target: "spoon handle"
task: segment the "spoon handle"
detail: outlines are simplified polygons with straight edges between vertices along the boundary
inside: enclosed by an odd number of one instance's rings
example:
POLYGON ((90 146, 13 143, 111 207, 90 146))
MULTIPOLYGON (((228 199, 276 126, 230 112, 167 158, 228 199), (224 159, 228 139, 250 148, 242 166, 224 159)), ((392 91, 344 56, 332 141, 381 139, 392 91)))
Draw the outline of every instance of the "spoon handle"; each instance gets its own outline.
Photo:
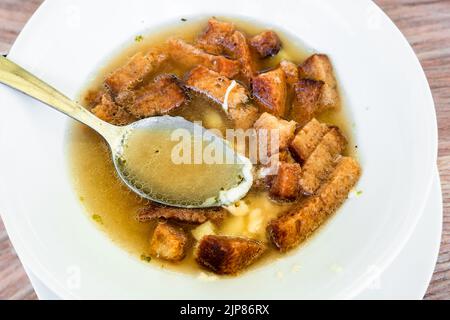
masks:
POLYGON ((83 107, 70 99, 43 81, 39 79, 24 69, 8 59, 0 56, 0 83, 5 84, 30 96, 81 122, 95 130, 99 133, 110 143, 120 135, 121 128, 110 124, 99 119, 83 107))

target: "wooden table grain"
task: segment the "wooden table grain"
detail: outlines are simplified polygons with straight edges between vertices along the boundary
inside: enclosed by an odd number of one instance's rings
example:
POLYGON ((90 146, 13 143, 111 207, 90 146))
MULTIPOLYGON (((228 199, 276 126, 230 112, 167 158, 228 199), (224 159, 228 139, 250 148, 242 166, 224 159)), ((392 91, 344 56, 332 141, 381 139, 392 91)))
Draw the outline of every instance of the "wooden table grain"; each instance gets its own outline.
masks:
MULTIPOLYGON (((444 224, 442 242, 438 262, 425 299, 450 299, 450 0, 376 0, 375 2, 386 12, 402 31, 417 54, 425 71, 431 87, 436 107, 439 129, 439 154, 438 163, 441 179, 444 202, 444 224)), ((37 299, 34 291, 10 243, 2 222, 0 220, 0 299, 37 299)), ((23 26, 43 0, 0 0, 0 54, 6 54, 23 26)))

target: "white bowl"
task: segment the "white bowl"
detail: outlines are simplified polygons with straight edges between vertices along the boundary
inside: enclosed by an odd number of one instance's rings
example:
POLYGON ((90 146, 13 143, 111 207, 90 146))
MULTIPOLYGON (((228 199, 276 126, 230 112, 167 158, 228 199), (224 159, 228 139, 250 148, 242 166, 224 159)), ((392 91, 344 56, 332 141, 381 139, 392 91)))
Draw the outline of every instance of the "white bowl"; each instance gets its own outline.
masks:
POLYGON ((266 298, 351 298, 363 289, 392 262, 408 239, 422 213, 432 181, 437 151, 437 131, 433 102, 426 79, 419 63, 408 43, 384 13, 370 1, 278 1, 276 6, 268 0, 214 2, 205 0, 185 1, 178 0, 156 5, 149 1, 107 1, 68 0, 45 2, 25 27, 11 51, 9 57, 71 97, 75 96, 91 74, 115 52, 133 40, 135 35, 156 32, 161 25, 180 23, 180 18, 203 15, 239 16, 283 29, 318 51, 327 53, 331 56, 351 114, 364 172, 357 189, 364 193, 360 196, 349 200, 324 228, 304 246, 284 258, 235 278, 210 282, 186 275, 158 269, 138 261, 114 244, 89 221, 75 195, 67 166, 65 137, 69 121, 66 117, 4 86, 0 86, 0 151, 0 211, 12 241, 22 261, 53 291, 63 298, 129 298, 148 299, 191 298, 195 299, 266 298))

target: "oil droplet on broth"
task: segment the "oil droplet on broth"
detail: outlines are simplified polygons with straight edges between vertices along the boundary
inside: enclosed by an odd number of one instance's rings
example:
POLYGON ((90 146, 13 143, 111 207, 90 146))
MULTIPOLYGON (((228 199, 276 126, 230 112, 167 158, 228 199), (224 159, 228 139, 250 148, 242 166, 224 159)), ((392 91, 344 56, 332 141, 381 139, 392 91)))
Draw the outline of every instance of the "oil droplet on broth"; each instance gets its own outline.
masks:
POLYGON ((184 155, 173 150, 180 150, 180 144, 186 145, 186 141, 175 140, 171 139, 172 130, 156 130, 136 129, 127 140, 122 155, 122 170, 130 183, 147 194, 152 198, 161 200, 167 203, 185 205, 201 205, 208 199, 217 197, 220 191, 230 189, 238 185, 241 181, 242 165, 233 163, 213 163, 202 161, 194 163, 195 144, 200 145, 202 154, 206 147, 212 142, 205 140, 201 136, 192 135, 188 144, 191 150, 182 149, 183 153, 188 151, 189 157, 183 157, 184 162, 173 158, 184 155))

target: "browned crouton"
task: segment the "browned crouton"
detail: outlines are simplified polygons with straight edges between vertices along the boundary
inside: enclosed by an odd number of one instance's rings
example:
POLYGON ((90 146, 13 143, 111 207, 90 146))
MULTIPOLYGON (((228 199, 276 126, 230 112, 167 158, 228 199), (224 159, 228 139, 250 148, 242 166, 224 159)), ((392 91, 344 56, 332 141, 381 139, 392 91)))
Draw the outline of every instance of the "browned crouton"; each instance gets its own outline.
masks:
POLYGON ((303 166, 300 181, 300 185, 304 194, 314 194, 320 186, 328 177, 334 168, 336 157, 340 155, 345 149, 347 141, 338 128, 333 128, 327 133, 326 133, 321 141, 305 162, 303 166))
POLYGON ((280 51, 281 47, 281 41, 277 34, 273 31, 265 31, 255 36, 250 39, 250 44, 258 53, 261 58, 265 58, 269 57, 274 56, 280 51))
POLYGON ((105 83, 114 97, 118 95, 122 92, 130 90, 134 88, 143 81, 146 76, 153 72, 168 58, 165 54, 161 53, 156 50, 152 50, 146 54, 139 52, 134 55, 124 66, 116 70, 106 78, 105 83))
POLYGON ((298 122, 302 126, 309 122, 313 117, 317 115, 324 110, 320 104, 324 83, 325 82, 306 79, 301 79, 298 83, 294 84, 294 98, 291 111, 291 118, 298 122))
POLYGON ((187 244, 188 240, 187 236, 183 230, 168 223, 164 222, 159 222, 156 227, 151 238, 149 251, 152 256, 166 260, 176 262, 181 260, 184 258, 187 244))
POLYGON ((277 175, 274 177, 270 191, 270 195, 275 198, 287 200, 292 200, 296 199, 299 193, 299 180, 301 171, 301 167, 298 163, 294 163, 280 162, 277 175))
POLYGON ((234 127, 238 129, 248 129, 252 127, 259 116, 259 112, 258 108, 251 104, 246 104, 244 105, 230 106, 228 110, 228 118, 232 120, 234 127))
POLYGON ((152 203, 139 211, 137 217, 138 221, 143 222, 161 219, 161 218, 178 222, 190 224, 202 224, 209 220, 215 223, 220 223, 227 215, 227 210, 221 207, 215 208, 195 209, 179 208, 166 206, 154 203, 152 203))
POLYGON ((196 261, 203 266, 218 274, 235 274, 247 267, 262 255, 266 249, 265 245, 258 241, 250 239, 238 237, 219 236, 213 235, 207 235, 202 238, 196 251, 196 261))
POLYGON ((100 103, 90 110, 93 114, 102 120, 112 124, 121 126, 122 125, 126 125, 136 121, 136 118, 125 110, 125 109, 115 103, 112 99, 109 94, 103 94, 100 103))
POLYGON ((239 62, 220 56, 211 55, 200 49, 179 39, 169 39, 168 42, 171 57, 174 62, 190 68, 201 65, 218 73, 226 77, 231 78, 235 77, 239 72, 239 62))
POLYGON ((327 55, 321 54, 315 54, 310 57, 301 65, 299 69, 300 77, 314 80, 318 81, 322 81, 325 83, 322 94, 321 99, 321 105, 325 108, 332 108, 337 106, 339 102, 339 97, 337 87, 337 83, 333 72, 333 68, 330 60, 327 55))
POLYGON ((209 53, 217 55, 228 54, 227 47, 226 43, 229 41, 235 31, 235 27, 233 23, 231 23, 220 21, 214 18, 208 20, 207 27, 197 40, 196 45, 204 50, 209 53))
POLYGON ((355 185, 360 177, 361 171, 360 167, 356 160, 348 157, 341 157, 338 162, 328 181, 321 187, 318 194, 310 198, 291 211, 271 221, 268 227, 268 234, 274 245, 281 251, 286 251, 294 247, 303 241, 314 231, 333 213, 334 213, 347 198, 350 191, 355 185))
POLYGON ((226 43, 226 47, 231 56, 239 62, 240 66, 240 75, 245 83, 246 85, 250 86, 253 77, 256 71, 255 62, 247 39, 243 33, 239 31, 235 31, 226 43))
POLYGON ((236 82, 234 82, 226 77, 221 75, 218 73, 203 66, 198 66, 189 73, 186 80, 186 86, 190 89, 204 95, 219 104, 224 105, 225 103, 225 98, 227 98, 226 103, 228 107, 236 106, 240 104, 245 104, 249 99, 247 90, 243 86, 236 82), (231 86, 231 89, 227 95, 227 91, 231 86))
MULTIPOLYGON (((279 138, 279 149, 281 150, 286 149, 289 145, 291 141, 294 136, 294 134, 296 127, 296 123, 293 121, 289 121, 278 118, 266 112, 259 117, 259 119, 255 122, 254 127, 257 131, 263 129, 270 131, 274 130, 278 130, 279 138)), ((272 132, 268 132, 270 138, 271 133, 272 132)))
POLYGON ((330 130, 327 124, 321 123, 314 118, 304 126, 296 135, 292 141, 290 145, 290 149, 295 153, 297 157, 303 161, 306 161, 311 154, 315 149, 322 139, 325 134, 330 130))
POLYGON ((176 77, 169 75, 162 75, 157 77, 154 81, 144 86, 135 92, 133 92, 134 99, 127 104, 126 105, 127 110, 136 117, 140 118, 166 114, 170 111, 182 105, 187 100, 183 89, 179 86, 176 77))
POLYGON ((280 117, 284 116, 286 109, 287 87, 285 74, 281 68, 277 68, 277 69, 261 74, 253 78, 252 86, 253 90, 253 94, 257 100, 266 110, 268 112, 280 117))
POLYGON ((283 71, 285 74, 286 79, 287 83, 291 86, 299 82, 299 72, 298 67, 295 63, 285 60, 284 60, 280 62, 280 67, 283 71))
POLYGON ((280 151, 279 156, 279 161, 285 162, 288 163, 297 163, 297 162, 292 155, 292 153, 287 149, 285 150, 280 151))

